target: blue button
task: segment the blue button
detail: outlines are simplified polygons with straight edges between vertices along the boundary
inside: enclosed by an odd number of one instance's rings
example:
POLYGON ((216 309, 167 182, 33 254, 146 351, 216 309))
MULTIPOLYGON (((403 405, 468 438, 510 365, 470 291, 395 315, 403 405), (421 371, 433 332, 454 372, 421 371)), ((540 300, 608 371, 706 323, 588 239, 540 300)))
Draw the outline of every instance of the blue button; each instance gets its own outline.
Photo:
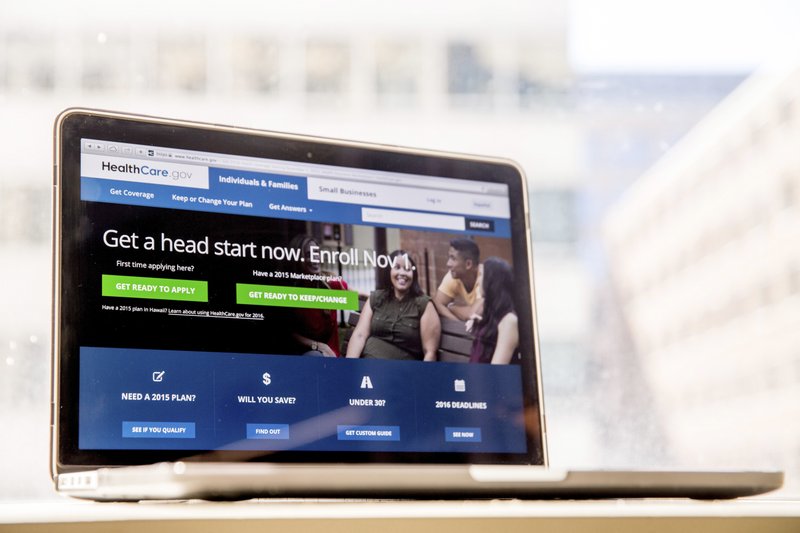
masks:
POLYGON ((287 440, 289 439, 289 424, 247 424, 247 439, 287 440))
POLYGON ((399 426, 362 426, 341 425, 337 426, 338 440, 345 441, 400 441, 400 430, 399 426))
POLYGON ((448 442, 481 442, 481 428, 457 427, 445 427, 445 440, 448 442))
POLYGON ((195 423, 189 422, 150 422, 122 421, 122 434, 123 438, 142 438, 195 439, 195 423))

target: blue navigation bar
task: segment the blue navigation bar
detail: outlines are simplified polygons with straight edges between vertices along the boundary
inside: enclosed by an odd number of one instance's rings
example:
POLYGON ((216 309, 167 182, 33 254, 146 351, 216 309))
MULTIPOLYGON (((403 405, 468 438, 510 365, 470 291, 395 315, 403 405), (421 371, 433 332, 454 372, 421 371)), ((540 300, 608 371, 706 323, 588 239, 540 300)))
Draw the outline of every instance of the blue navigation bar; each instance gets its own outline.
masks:
POLYGON ((510 219, 479 215, 481 209, 480 202, 476 200, 476 206, 463 214, 450 212, 424 210, 426 206, 435 205, 420 199, 418 207, 409 209, 365 203, 329 201, 330 195, 317 195, 320 199, 313 199, 308 190, 308 178, 215 168, 211 167, 208 171, 209 185, 208 189, 194 187, 90 177, 81 177, 81 199, 87 201, 274 218, 347 224, 447 232, 456 234, 510 237, 510 219))

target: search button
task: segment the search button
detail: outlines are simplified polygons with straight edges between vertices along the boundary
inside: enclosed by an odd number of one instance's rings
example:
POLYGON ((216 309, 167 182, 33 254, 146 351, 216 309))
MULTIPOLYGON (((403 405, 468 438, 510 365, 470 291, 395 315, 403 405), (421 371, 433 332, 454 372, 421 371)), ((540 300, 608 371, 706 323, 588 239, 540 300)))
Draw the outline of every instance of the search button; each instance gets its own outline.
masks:
POLYGON ((468 231, 483 231, 491 233, 495 232, 494 231, 494 221, 488 219, 470 218, 466 218, 466 226, 468 231))

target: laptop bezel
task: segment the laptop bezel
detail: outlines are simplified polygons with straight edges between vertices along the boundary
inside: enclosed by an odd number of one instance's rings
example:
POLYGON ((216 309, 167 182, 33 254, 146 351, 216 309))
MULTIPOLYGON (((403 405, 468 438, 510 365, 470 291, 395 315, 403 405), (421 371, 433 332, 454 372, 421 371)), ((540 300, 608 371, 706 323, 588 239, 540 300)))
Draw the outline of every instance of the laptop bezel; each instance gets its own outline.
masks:
POLYGON ((86 109, 69 109, 58 116, 55 127, 52 369, 53 411, 51 441, 53 474, 112 465, 132 465, 171 460, 255 460, 310 463, 331 462, 387 462, 386 453, 286 452, 255 458, 252 453, 210 451, 206 454, 188 451, 79 450, 77 446, 78 418, 77 357, 72 356, 79 345, 72 335, 70 312, 80 301, 66 301, 63 292, 76 278, 64 254, 76 255, 69 233, 77 229, 76 217, 80 209, 80 139, 89 138, 260 157, 270 157, 295 161, 307 161, 311 152, 315 163, 327 164, 507 183, 510 192, 512 224, 512 242, 515 264, 526 265, 530 305, 519 311, 520 323, 530 323, 530 331, 521 332, 521 344, 534 352, 523 361, 524 395, 529 454, 392 453, 391 463, 498 463, 547 465, 547 452, 534 291, 527 185, 524 173, 517 164, 509 160, 255 130, 86 109))

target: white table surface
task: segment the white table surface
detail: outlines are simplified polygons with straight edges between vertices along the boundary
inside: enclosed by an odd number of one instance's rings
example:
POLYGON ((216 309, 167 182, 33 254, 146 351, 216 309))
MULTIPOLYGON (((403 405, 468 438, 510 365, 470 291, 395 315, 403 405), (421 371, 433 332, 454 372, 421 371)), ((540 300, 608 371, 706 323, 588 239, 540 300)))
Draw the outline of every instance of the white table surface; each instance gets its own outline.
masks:
POLYGON ((333 533, 337 532, 410 533, 561 531, 580 532, 626 531, 737 532, 741 531, 770 532, 800 532, 800 501, 780 500, 759 498, 709 502, 684 500, 525 501, 513 500, 479 501, 390 501, 384 502, 316 500, 256 500, 218 503, 206 502, 96 503, 65 499, 39 502, 0 502, 0 531, 62 532, 83 531, 108 531, 147 533, 190 531, 194 533, 227 531, 244 532, 264 531, 333 533))

